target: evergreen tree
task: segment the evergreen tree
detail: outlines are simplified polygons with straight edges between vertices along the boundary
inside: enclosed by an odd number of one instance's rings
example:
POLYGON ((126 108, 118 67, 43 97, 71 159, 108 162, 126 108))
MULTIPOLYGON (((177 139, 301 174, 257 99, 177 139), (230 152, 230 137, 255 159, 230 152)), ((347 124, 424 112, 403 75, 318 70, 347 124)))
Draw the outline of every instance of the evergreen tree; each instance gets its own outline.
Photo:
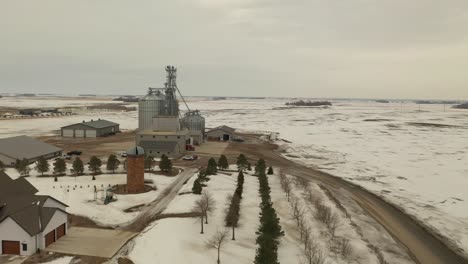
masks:
POLYGON ((266 164, 264 160, 263 159, 259 159, 256 164, 255 167, 255 172, 257 175, 264 174, 266 171, 266 164))
POLYGON ((218 161, 218 165, 219 169, 224 170, 228 168, 229 166, 229 164, 226 156, 225 155, 221 155, 218 161))
POLYGON ((199 179, 198 178, 194 181, 192 189, 192 192, 195 194, 201 194, 202 192, 202 186, 199 179))
POLYGON ((217 172, 217 164, 214 158, 210 158, 208 162, 208 164, 206 170, 206 175, 215 175, 217 172))
POLYGON ((153 166, 154 162, 154 157, 150 155, 147 155, 145 158, 144 162, 144 166, 146 170, 148 170, 152 171, 153 166))
POLYGON ((171 171, 173 166, 172 167, 172 162, 167 156, 163 154, 161 157, 161 160, 159 164, 159 167, 162 172, 169 172, 171 171))
POLYGON ((60 158, 59 158, 54 162, 53 167, 54 174, 59 175, 63 175, 66 170, 66 164, 64 159, 60 158))
POLYGON ((237 159, 237 160, 236 164, 239 171, 242 171, 248 169, 249 165, 249 163, 245 155, 244 154, 240 154, 237 159))
POLYGON ((251 164, 249 161, 247 164, 247 170, 250 171, 252 170, 251 164))
POLYGON ((21 159, 23 160, 17 160, 15 164, 16 171, 17 170, 20 174, 22 176, 28 176, 30 171, 29 162, 25 159, 21 159))
POLYGON ((117 159, 116 155, 112 154, 111 154, 108 159, 106 166, 106 168, 108 171, 112 171, 112 173, 115 173, 115 171, 118 167, 120 165, 120 161, 117 159))
POLYGON ((96 175, 102 172, 101 171, 102 162, 98 157, 94 156, 92 156, 89 163, 88 167, 90 171, 91 171, 93 176, 93 180, 95 180, 95 175, 96 175))
POLYGON ((269 175, 273 175, 274 173, 273 168, 271 165, 268 169, 268 170, 267 174, 269 175))
POLYGON ((82 161, 79 157, 76 157, 72 165, 73 170, 76 176, 77 175, 82 175, 84 171, 84 165, 82 161))
POLYGON ((41 156, 38 160, 35 167, 36 171, 38 171, 43 176, 45 172, 48 172, 50 166, 48 162, 45 158, 41 156))
POLYGON ((0 162, 0 172, 4 171, 5 169, 5 165, 1 160, 0 162))
POLYGON ((202 184, 202 182, 206 182, 210 180, 209 179, 207 175, 206 174, 206 170, 203 170, 203 169, 199 171, 198 178, 202 184))

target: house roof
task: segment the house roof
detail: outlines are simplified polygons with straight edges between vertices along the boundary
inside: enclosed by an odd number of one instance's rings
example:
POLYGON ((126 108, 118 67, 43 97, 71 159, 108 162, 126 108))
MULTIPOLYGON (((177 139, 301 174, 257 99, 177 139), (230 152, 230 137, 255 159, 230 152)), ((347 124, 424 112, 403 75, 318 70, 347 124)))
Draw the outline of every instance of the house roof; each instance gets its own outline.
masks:
MULTIPOLYGON (((34 195, 38 192, 37 189, 24 178, 19 178, 13 181, 5 172, 0 172, 0 222, 4 221, 5 219, 10 218, 14 221, 29 234, 32 236, 42 232, 46 227, 55 213, 58 211, 62 211, 60 208, 44 207, 45 202, 49 199, 55 199, 49 196, 41 195, 34 195)), ((59 203, 66 205, 56 200, 59 203)))
POLYGON ((24 135, 13 137, 0 139, 0 153, 15 159, 29 159, 34 158, 63 150, 52 145, 24 135))
POLYGON ((217 130, 221 130, 228 133, 234 133, 235 129, 228 126, 222 125, 224 126, 220 126, 212 129, 207 132, 207 133, 217 130))
POLYGON ((138 144, 146 150, 159 151, 163 152, 172 151, 175 149, 178 143, 173 141, 142 141, 138 144))
POLYGON ((65 128, 76 125, 82 125, 97 129, 99 129, 116 126, 120 124, 116 123, 107 120, 101 119, 97 119, 99 120, 93 120, 86 122, 83 121, 83 122, 70 125, 62 127, 62 129, 65 128))

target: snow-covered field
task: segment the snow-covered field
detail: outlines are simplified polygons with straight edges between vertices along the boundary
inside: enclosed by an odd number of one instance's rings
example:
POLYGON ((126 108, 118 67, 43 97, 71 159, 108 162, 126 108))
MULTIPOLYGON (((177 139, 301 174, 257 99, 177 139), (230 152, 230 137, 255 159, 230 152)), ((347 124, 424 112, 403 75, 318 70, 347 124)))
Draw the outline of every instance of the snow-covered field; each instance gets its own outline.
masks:
MULTIPOLYGON (((225 197, 233 194, 237 184, 237 172, 230 176, 221 174, 210 176, 211 179, 204 190, 208 190, 217 202, 215 212, 208 216, 209 224, 204 226, 204 234, 200 234, 200 225, 199 218, 169 218, 156 221, 134 240, 134 246, 128 256, 136 263, 215 263, 217 258, 216 249, 210 249, 206 247, 206 241, 210 239, 216 231, 224 229, 225 210, 229 204, 225 197)), ((244 185, 244 194, 241 204, 239 226, 236 230, 236 241, 231 241, 231 230, 228 228, 229 236, 221 251, 221 262, 228 264, 252 263, 255 256, 255 243, 257 227, 259 220, 258 178, 246 174, 244 185)), ((189 194, 177 196, 164 213, 176 213, 191 212, 195 202, 199 195, 189 194)), ((192 186, 191 181, 186 184, 187 188, 192 186)))
MULTIPOLYGON (((330 108, 284 108, 286 99, 243 99, 211 100, 195 98, 189 98, 188 102, 192 109, 199 109, 206 118, 208 128, 224 124, 248 131, 279 132, 281 137, 293 143, 279 142, 286 157, 320 169, 358 184, 374 192, 397 205, 449 238, 468 251, 468 193, 465 188, 468 184, 468 110, 457 110, 441 105, 417 105, 411 102, 383 104, 370 101, 335 100, 330 108), (436 126, 421 125, 417 123, 432 123, 436 126)), ((0 120, 0 137, 20 134, 37 135, 49 134, 63 125, 97 117, 118 121, 123 129, 134 129, 137 125, 137 112, 105 112, 74 116, 35 120, 0 120)), ((31 100, 20 102, 30 107, 35 103, 31 100)), ((3 97, 0 106, 11 99, 3 97)), ((84 103, 80 98, 77 103, 84 103)))

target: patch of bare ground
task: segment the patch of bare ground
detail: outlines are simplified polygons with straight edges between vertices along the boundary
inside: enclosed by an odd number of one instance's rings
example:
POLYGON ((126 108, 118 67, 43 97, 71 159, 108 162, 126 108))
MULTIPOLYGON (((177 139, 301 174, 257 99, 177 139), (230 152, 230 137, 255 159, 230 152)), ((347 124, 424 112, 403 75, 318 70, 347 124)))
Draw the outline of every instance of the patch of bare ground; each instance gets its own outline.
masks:
POLYGON ((461 126, 451 125, 435 123, 416 122, 415 122, 407 122, 408 126, 409 125, 420 127, 424 127, 441 128, 461 128, 461 126))
MULTIPOLYGON (((127 189, 127 184, 119 184, 112 186, 113 192, 116 194, 124 195, 128 194, 127 189)), ((149 192, 155 190, 157 190, 158 189, 154 186, 146 185, 145 183, 145 187, 143 192, 139 192, 141 193, 144 193, 149 192)))
POLYGON ((89 160, 90 157, 94 155, 106 160, 109 154, 116 153, 127 150, 129 148, 135 145, 135 131, 125 131, 112 136, 95 138, 66 138, 59 136, 46 136, 38 137, 38 139, 63 149, 64 153, 75 150, 83 151, 80 157, 83 161, 89 160))
POLYGON ((89 228, 108 229, 110 230, 114 228, 108 227, 104 227, 97 224, 97 223, 90 219, 86 217, 77 215, 70 215, 69 218, 69 224, 72 226, 82 227, 89 228))

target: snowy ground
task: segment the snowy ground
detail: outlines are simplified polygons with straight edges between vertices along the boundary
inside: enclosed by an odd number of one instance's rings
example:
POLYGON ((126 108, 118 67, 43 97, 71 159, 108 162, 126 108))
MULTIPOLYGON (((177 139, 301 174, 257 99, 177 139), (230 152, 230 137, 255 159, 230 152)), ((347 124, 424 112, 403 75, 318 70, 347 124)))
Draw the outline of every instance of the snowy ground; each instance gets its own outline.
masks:
MULTIPOLYGON (((209 224, 205 226, 205 234, 200 234, 200 223, 197 218, 177 218, 163 219, 155 222, 136 238, 134 246, 129 256, 136 263, 216 263, 216 250, 207 248, 205 242, 218 230, 224 229, 224 222, 225 210, 228 205, 226 197, 235 191, 237 180, 237 172, 231 176, 220 174, 213 176, 204 190, 208 190, 217 201, 216 210, 209 218, 209 224)), ((229 239, 222 249, 221 256, 222 263, 233 264, 252 263, 255 256, 255 232, 257 228, 259 214, 258 179, 249 175, 245 175, 244 193, 241 205, 241 217, 239 221, 240 226, 236 230, 236 240, 232 241, 229 231, 229 239)), ((165 212, 190 212, 196 199, 201 196, 192 194, 184 194, 174 199, 165 212)))
MULTIPOLYGON (((25 178, 39 190, 39 195, 49 195, 68 205, 67 212, 73 214, 88 217, 100 225, 107 226, 117 226, 129 222, 137 216, 140 212, 123 212, 128 208, 148 203, 152 201, 171 183, 177 178, 175 177, 170 177, 149 173, 145 173, 145 179, 151 179, 158 190, 139 194, 116 195, 118 200, 104 206, 100 198, 103 197, 103 192, 109 185, 126 184, 126 174, 104 174, 96 176, 96 180, 92 181, 92 176, 81 176, 77 177, 71 176, 58 177, 58 181, 54 182, 54 177, 37 177, 36 172, 31 172, 32 176, 25 178), (98 190, 98 200, 94 202, 94 185, 98 190)), ((19 176, 13 169, 8 169, 7 173, 10 177, 15 178, 19 176)))
MULTIPOLYGON (((465 188, 468 184, 468 132, 468 111, 454 109, 440 105, 417 105, 410 102, 385 104, 367 101, 335 100, 330 108, 284 108, 286 99, 244 99, 210 100, 190 97, 188 101, 192 109, 199 109, 206 118, 207 127, 213 127, 225 124, 244 130, 265 132, 274 131, 280 133, 280 137, 293 143, 287 144, 283 142, 282 147, 286 157, 320 169, 358 184, 384 197, 451 239, 468 252, 468 193, 465 188), (422 126, 414 123, 433 123, 449 126, 422 126)), ((47 134, 63 125, 98 117, 118 121, 123 129, 132 129, 137 127, 137 112, 104 112, 87 116, 59 117, 34 122, 32 127, 30 120, 0 120, 0 137, 21 134, 37 135, 47 134)), ((29 107, 35 103, 31 100, 21 102, 29 107)), ((0 103, 5 102, 5 97, 0 103)))

